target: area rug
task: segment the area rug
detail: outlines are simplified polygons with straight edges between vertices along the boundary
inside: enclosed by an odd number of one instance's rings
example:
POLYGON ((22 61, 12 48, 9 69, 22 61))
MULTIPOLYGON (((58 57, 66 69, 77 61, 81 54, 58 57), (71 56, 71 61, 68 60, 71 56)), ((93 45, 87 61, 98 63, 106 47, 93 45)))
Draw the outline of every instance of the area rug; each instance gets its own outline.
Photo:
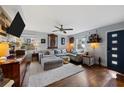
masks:
POLYGON ((55 69, 49 70, 47 71, 43 71, 30 75, 29 80, 28 87, 43 87, 48 86, 48 85, 63 79, 67 77, 71 76, 80 72, 84 70, 83 67, 79 66, 69 63, 69 64, 64 65, 55 69))

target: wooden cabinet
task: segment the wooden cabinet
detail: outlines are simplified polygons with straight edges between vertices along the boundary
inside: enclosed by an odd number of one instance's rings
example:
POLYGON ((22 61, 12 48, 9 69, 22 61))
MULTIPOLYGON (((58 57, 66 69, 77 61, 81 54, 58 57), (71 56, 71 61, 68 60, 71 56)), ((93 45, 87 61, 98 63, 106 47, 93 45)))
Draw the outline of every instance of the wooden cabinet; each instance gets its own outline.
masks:
POLYGON ((28 62, 26 58, 26 56, 22 56, 24 57, 17 58, 17 60, 13 60, 11 63, 9 59, 5 64, 1 64, 1 65, 3 72, 5 78, 9 78, 13 80, 14 80, 15 84, 14 82, 14 86, 18 87, 21 86, 24 78, 27 66, 28 62))
POLYGON ((49 34, 48 37, 48 49, 51 49, 58 48, 58 36, 54 34, 49 34))
POLYGON ((74 37, 70 37, 69 39, 69 43, 74 43, 74 37))

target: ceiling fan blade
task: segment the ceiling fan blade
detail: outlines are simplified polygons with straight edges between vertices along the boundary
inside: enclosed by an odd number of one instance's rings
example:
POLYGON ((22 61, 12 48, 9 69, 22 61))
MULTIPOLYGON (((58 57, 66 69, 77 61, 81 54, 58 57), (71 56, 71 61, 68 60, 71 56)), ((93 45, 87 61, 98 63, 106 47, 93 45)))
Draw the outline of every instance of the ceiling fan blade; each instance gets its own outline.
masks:
POLYGON ((67 32, 63 30, 63 34, 64 32, 66 35, 67 32))
POLYGON ((55 28, 60 29, 59 27, 55 26, 55 28))
POLYGON ((61 30, 54 30, 51 32, 56 32, 61 30))
POLYGON ((73 28, 68 28, 70 29, 62 29, 65 30, 73 30, 73 28))

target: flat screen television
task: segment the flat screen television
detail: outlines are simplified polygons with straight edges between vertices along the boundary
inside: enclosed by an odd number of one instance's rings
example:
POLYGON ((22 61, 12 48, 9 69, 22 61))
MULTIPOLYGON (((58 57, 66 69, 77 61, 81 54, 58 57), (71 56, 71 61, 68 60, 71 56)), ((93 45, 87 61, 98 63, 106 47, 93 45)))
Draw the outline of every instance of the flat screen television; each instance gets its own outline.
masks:
POLYGON ((24 29, 25 25, 25 24, 19 12, 17 12, 17 13, 9 28, 7 29, 7 33, 17 37, 20 37, 24 29))

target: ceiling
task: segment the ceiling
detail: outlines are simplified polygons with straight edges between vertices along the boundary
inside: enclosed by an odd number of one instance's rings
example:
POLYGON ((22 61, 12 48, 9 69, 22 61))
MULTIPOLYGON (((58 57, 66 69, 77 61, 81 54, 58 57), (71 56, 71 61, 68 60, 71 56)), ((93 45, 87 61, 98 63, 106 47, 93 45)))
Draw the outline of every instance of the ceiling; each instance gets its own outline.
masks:
MULTIPOLYGON (((29 30, 36 31, 50 33, 52 33, 53 30, 55 30, 57 29, 53 27, 56 26, 60 26, 58 25, 63 24, 65 28, 74 28, 74 30, 72 31, 68 31, 67 34, 68 35, 74 34, 85 31, 108 25, 124 21, 124 6, 99 6, 95 6, 73 5, 52 5, 40 5, 42 6, 35 5, 31 6, 25 5, 27 6, 21 5, 23 6, 12 6, 8 5, 10 6, 2 6, 10 15, 12 19, 13 19, 17 11, 20 11, 26 24, 26 26, 25 30, 31 31, 29 30)), ((62 34, 64 33, 58 32, 56 33, 58 34, 62 34)))

